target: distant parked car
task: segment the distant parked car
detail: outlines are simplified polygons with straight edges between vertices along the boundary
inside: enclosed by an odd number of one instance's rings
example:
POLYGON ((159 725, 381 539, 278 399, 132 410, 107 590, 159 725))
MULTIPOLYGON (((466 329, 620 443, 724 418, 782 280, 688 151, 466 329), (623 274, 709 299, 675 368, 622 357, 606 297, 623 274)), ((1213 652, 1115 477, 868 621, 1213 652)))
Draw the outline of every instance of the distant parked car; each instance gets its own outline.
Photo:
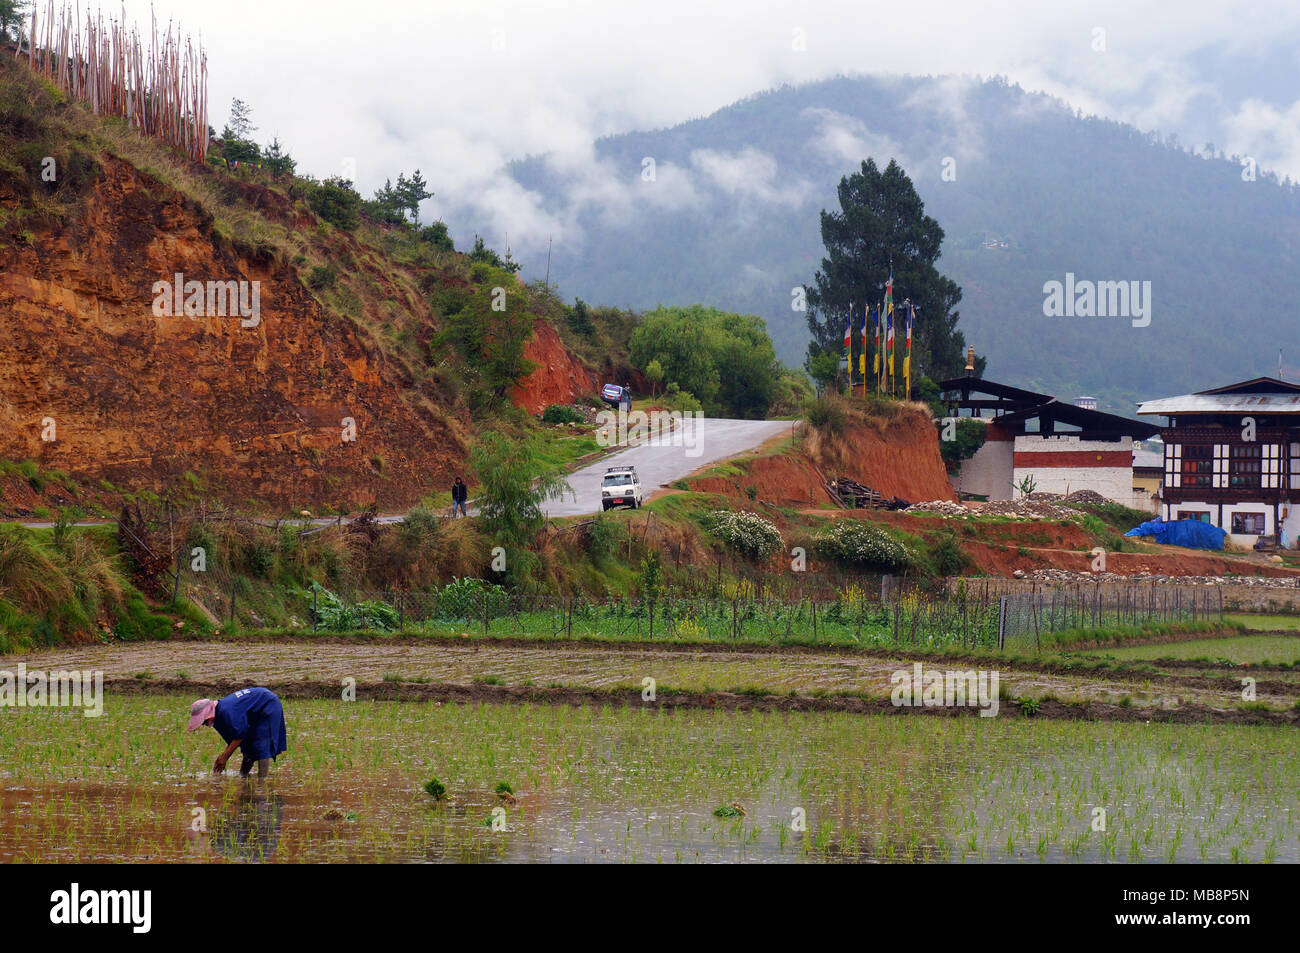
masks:
POLYGON ((617 408, 630 409, 631 405, 631 396, 629 387, 612 384, 604 384, 601 391, 601 397, 603 401, 617 408))
POLYGON ((601 497, 602 509, 606 511, 615 506, 628 506, 635 509, 641 507, 644 502, 644 495, 641 483, 634 467, 609 467, 602 481, 601 497))

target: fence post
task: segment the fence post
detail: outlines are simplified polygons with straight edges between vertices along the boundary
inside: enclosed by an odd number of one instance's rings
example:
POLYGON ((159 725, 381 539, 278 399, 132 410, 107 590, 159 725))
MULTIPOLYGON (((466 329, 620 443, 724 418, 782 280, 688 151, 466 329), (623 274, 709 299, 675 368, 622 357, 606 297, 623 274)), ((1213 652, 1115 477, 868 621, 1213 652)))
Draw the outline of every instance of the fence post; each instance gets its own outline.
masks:
POLYGON ((313 632, 318 631, 319 618, 318 615, 318 597, 319 589, 313 586, 312 618, 313 622, 313 632))
POLYGON ((1041 652, 1041 643, 1039 626, 1037 586, 1035 582, 1031 594, 1031 610, 1034 624, 1036 648, 1036 652, 1041 652))
MULTIPOLYGON (((174 585, 171 602, 173 608, 176 604, 179 590, 179 585, 182 568, 182 558, 185 546, 177 547, 177 560, 174 585)), ((170 511, 170 503, 169 505, 169 513, 170 511)))
POLYGON ((998 633, 998 650, 1003 651, 1005 644, 1005 634, 1008 596, 1004 596, 999 597, 998 633))

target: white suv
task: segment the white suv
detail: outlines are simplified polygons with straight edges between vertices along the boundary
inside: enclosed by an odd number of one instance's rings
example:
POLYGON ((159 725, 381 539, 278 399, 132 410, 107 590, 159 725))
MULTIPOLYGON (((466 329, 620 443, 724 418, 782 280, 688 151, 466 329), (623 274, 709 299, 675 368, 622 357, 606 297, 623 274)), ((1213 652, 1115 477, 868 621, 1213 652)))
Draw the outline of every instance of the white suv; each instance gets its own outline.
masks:
POLYGON ((611 507, 622 505, 638 508, 644 504, 644 493, 638 476, 634 467, 612 467, 607 470, 602 482, 601 498, 602 509, 608 511, 611 507))

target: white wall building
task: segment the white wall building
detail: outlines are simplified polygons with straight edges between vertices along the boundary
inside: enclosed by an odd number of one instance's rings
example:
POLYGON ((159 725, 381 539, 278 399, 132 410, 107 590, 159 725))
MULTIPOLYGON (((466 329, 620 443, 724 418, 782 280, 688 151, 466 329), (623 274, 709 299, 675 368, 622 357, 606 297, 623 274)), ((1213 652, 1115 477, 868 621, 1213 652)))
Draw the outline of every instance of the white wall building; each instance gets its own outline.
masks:
POLYGON ((1133 440, 1151 438, 1158 430, 1154 425, 1057 401, 1053 397, 970 376, 940 382, 943 392, 957 395, 948 402, 952 413, 988 422, 986 443, 951 476, 958 495, 1004 501, 1021 495, 1019 488, 1031 481, 1035 491, 1064 494, 1091 489, 1107 499, 1128 506, 1134 501, 1133 466, 1133 440))

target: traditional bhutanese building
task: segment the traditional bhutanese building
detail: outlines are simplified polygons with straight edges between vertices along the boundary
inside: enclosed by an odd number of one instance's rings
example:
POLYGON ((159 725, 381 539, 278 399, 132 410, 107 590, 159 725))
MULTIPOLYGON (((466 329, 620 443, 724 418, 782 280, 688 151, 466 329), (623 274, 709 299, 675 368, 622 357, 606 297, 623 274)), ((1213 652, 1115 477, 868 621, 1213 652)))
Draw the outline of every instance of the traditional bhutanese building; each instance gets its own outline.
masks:
POLYGON ((988 424, 986 442, 972 457, 962 463, 951 479, 959 496, 999 500, 1014 499, 1027 477, 1033 481, 1035 492, 1066 494, 1089 489, 1112 501, 1134 506, 1133 441, 1151 438, 1159 429, 1151 424, 1058 401, 1054 397, 967 375, 941 382, 939 386, 947 396, 951 416, 967 416, 988 424))
POLYGON ((1196 393, 1147 401, 1139 405, 1139 415, 1167 418, 1162 432, 1165 448, 1161 517, 1166 520, 1201 519, 1223 529, 1236 544, 1251 545, 1261 537, 1282 534, 1290 546, 1300 534, 1300 385, 1271 378, 1258 378, 1196 393))

